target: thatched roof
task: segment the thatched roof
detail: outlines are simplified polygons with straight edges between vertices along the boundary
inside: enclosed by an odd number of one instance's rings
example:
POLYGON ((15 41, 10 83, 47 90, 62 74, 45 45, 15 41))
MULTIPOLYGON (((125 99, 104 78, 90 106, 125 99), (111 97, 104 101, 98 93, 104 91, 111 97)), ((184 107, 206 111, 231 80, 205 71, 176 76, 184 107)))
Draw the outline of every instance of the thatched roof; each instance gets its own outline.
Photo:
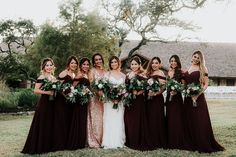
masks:
MULTIPOLYGON (((134 53, 136 54, 140 54, 150 59, 155 56, 159 56, 162 61, 163 67, 168 67, 168 60, 171 55, 175 54, 179 56, 182 64, 183 70, 187 70, 191 63, 191 56, 194 51, 199 50, 203 52, 205 57, 206 62, 206 66, 208 69, 210 77, 229 77, 236 78, 236 43, 211 43, 189 42, 177 42, 179 43, 173 42, 169 43, 153 42, 148 42, 146 45, 142 46, 139 50, 134 53)), ((126 41, 122 47, 121 60, 127 58, 128 53, 133 47, 137 45, 138 41, 126 41)))

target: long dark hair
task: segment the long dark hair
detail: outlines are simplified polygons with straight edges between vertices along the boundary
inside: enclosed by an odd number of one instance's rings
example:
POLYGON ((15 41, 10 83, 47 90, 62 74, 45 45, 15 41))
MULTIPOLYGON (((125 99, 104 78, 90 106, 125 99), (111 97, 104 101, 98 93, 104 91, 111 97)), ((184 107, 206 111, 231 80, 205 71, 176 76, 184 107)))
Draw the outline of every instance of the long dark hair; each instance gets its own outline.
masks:
POLYGON ((111 66, 112 60, 114 60, 115 59, 118 63, 118 69, 120 66, 120 61, 118 57, 116 56, 112 56, 111 58, 110 56, 109 63, 109 69, 112 70, 113 70, 111 66))
MULTIPOLYGON (((182 75, 182 69, 181 71, 182 66, 179 58, 177 55, 172 55, 169 60, 169 64, 172 58, 174 58, 177 64, 177 66, 174 70, 174 74, 173 78, 179 81, 181 79, 182 75)), ((171 66, 170 68, 172 68, 171 66)))
POLYGON ((102 60, 103 66, 104 64, 104 60, 103 56, 99 53, 95 53, 92 57, 92 63, 94 68, 95 66, 95 58, 96 56, 100 56, 102 60))
POLYGON ((141 59, 137 56, 133 56, 135 57, 132 57, 130 61, 130 66, 131 64, 131 63, 133 60, 139 64, 140 66, 138 74, 139 72, 139 74, 143 72, 144 72, 142 65, 141 59))
POLYGON ((89 65, 91 65, 90 60, 88 58, 84 57, 85 58, 81 58, 79 63, 79 67, 81 71, 82 64, 86 61, 88 61, 89 65))
POLYGON ((71 61, 74 60, 75 60, 75 61, 77 64, 78 66, 78 60, 76 56, 72 55, 73 56, 69 56, 67 60, 66 68, 68 69, 69 66, 71 61))
POLYGON ((149 77, 153 72, 152 66, 153 60, 157 59, 156 60, 160 63, 158 64, 161 64, 161 59, 160 58, 156 56, 157 57, 154 57, 149 61, 148 66, 146 72, 147 77, 149 77))

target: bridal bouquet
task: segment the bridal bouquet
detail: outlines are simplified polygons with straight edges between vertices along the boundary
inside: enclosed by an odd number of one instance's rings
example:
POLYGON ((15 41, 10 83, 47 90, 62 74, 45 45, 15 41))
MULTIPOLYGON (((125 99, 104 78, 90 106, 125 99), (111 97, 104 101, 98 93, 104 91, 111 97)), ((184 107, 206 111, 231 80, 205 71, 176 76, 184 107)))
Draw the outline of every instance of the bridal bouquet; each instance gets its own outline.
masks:
POLYGON ((50 81, 52 80, 48 80, 46 77, 44 80, 43 78, 43 82, 41 88, 41 89, 45 91, 54 91, 54 95, 49 97, 49 100, 54 100, 55 95, 56 97, 56 92, 59 92, 61 87, 61 85, 60 81, 56 80, 57 79, 50 81))
MULTIPOLYGON (((202 90, 202 88, 200 84, 192 83, 190 84, 188 84, 186 89, 184 90, 184 94, 186 97, 190 97, 198 95, 202 90)), ((193 107, 197 107, 197 103, 196 100, 193 100, 193 107)))
MULTIPOLYGON (((154 93, 157 92, 161 91, 161 85, 158 80, 151 78, 150 77, 147 81, 147 85, 146 90, 154 93)), ((152 96, 148 96, 148 99, 152 99, 152 96)))
POLYGON ((76 88, 77 92, 75 93, 76 95, 75 94, 76 99, 79 99, 80 103, 83 105, 88 103, 90 99, 91 96, 93 96, 92 92, 90 90, 87 86, 81 85, 82 86, 77 86, 76 88))
POLYGON ((130 91, 134 92, 134 90, 135 92, 135 93, 134 93, 133 94, 133 99, 137 98, 136 97, 136 96, 135 94, 137 91, 144 90, 145 90, 146 86, 146 81, 144 80, 139 80, 136 75, 135 77, 131 78, 129 84, 127 86, 127 90, 130 91))
MULTIPOLYGON (((93 81, 91 87, 92 85, 92 88, 96 91, 103 91, 104 95, 105 94, 109 91, 110 86, 108 80, 104 78, 100 78, 102 79, 96 79, 93 81)), ((101 101, 103 101, 105 97, 105 95, 102 96, 98 99, 101 101)))
POLYGON ((107 93, 107 95, 106 93, 108 99, 112 100, 114 102, 113 107, 113 109, 117 109, 118 108, 118 104, 120 100, 121 102, 122 98, 126 92, 126 88, 125 85, 121 84, 122 85, 116 85, 110 84, 110 89, 107 93))
MULTIPOLYGON (((166 84, 166 88, 168 92, 174 91, 175 92, 182 92, 183 88, 183 85, 175 80, 173 79, 168 79, 166 84)), ((169 101, 172 101, 173 94, 172 96, 170 93, 169 101)))

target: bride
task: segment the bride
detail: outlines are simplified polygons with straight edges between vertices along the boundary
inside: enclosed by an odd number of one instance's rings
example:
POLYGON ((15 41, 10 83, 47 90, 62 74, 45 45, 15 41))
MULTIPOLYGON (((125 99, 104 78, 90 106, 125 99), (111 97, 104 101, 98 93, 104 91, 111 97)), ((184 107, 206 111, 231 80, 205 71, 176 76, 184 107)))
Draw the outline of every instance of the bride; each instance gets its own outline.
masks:
MULTIPOLYGON (((104 103, 104 107, 103 128, 103 136, 102 145, 105 149, 112 148, 120 148, 124 146, 125 140, 124 116, 124 107, 122 102, 118 100, 109 100, 108 98, 108 101, 104 103)), ((120 71, 120 62, 118 57, 114 56, 112 56, 109 61, 109 65, 110 71, 105 74, 105 78, 108 79, 109 82, 115 86, 117 86, 125 83, 125 75, 121 72, 120 71)))

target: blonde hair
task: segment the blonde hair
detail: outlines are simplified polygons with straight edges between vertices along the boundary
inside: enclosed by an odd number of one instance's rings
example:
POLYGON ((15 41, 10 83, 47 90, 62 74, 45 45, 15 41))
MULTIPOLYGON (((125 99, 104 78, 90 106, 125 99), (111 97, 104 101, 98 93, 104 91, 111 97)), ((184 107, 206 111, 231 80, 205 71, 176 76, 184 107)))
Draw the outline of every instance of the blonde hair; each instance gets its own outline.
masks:
POLYGON ((200 77, 199 80, 201 84, 203 83, 206 72, 206 69, 204 56, 202 52, 200 51, 195 51, 192 56, 196 54, 199 55, 200 59, 199 64, 200 77))
POLYGON ((43 73, 44 75, 45 71, 44 69, 47 63, 47 62, 51 62, 53 66, 52 76, 53 75, 54 75, 55 68, 53 60, 50 58, 44 58, 41 63, 41 71, 40 71, 42 75, 43 73))

